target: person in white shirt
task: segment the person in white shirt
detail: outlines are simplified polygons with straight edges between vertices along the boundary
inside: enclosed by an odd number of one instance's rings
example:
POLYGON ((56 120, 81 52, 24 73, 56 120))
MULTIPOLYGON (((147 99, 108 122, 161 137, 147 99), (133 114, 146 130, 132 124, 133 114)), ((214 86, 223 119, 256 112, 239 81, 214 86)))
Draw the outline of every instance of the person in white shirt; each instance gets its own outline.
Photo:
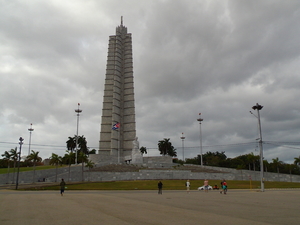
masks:
POLYGON ((188 179, 186 182, 187 193, 189 193, 190 189, 190 183, 188 179))

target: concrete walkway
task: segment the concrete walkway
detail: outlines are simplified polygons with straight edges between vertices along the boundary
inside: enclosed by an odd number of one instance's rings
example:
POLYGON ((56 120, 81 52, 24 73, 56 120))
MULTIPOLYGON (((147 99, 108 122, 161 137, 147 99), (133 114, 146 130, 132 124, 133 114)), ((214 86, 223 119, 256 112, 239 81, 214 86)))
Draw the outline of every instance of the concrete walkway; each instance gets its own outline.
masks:
POLYGON ((10 225, 14 224, 31 225, 41 224, 45 225, 62 224, 82 225, 81 224, 125 225, 129 224, 140 225, 159 225, 163 224, 182 225, 195 224, 208 225, 233 225, 278 224, 282 225, 287 224, 298 224, 300 220, 300 190, 267 190, 263 193, 254 191, 244 190, 229 190, 227 195, 220 194, 218 191, 211 191, 208 193, 201 191, 192 191, 188 194, 184 191, 163 191, 163 195, 158 195, 156 191, 66 191, 64 196, 60 195, 59 191, 24 191, 0 190, 0 225, 10 225))

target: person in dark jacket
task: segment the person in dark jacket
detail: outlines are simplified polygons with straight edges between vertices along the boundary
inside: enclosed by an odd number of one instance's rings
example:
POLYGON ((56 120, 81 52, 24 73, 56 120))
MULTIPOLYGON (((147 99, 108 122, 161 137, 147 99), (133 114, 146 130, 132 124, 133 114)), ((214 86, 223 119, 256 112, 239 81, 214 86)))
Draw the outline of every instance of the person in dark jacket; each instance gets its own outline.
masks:
POLYGON ((60 183, 60 192, 62 197, 65 189, 66 182, 65 184, 64 179, 62 179, 60 183))
POLYGON ((162 190, 163 184, 160 180, 158 183, 158 194, 162 194, 162 190))

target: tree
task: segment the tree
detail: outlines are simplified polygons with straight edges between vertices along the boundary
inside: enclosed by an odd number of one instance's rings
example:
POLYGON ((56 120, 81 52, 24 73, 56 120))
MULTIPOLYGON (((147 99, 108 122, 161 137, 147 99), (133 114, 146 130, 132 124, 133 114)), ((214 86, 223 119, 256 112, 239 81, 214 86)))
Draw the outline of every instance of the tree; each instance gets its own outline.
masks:
POLYGON ((16 165, 18 157, 17 148, 16 146, 15 149, 11 149, 10 151, 11 155, 11 159, 13 160, 13 164, 14 168, 13 173, 13 179, 12 183, 14 183, 15 173, 16 165))
POLYGON ((144 148, 143 145, 140 149, 140 152, 143 154, 147 154, 147 150, 145 146, 144 148))
POLYGON ((246 158, 245 164, 248 165, 248 170, 251 170, 251 165, 252 159, 251 161, 251 156, 249 153, 246 158))
POLYGON ((7 174, 7 183, 9 183, 9 178, 10 168, 10 164, 11 154, 7 151, 5 151, 4 154, 0 155, 5 158, 2 158, 7 161, 7 169, 8 167, 7 174))
POLYGON ((71 151, 72 153, 76 147, 76 137, 67 137, 70 139, 66 142, 67 144, 67 149, 71 151))
POLYGON ((198 157, 190 158, 186 158, 185 161, 186 164, 195 164, 200 165, 201 163, 201 156, 199 155, 196 156, 198 157))
POLYGON ((90 155, 91 154, 96 154, 96 149, 91 149, 93 150, 90 150, 88 154, 90 155))
POLYGON ((300 155, 299 157, 295 157, 294 160, 294 164, 300 166, 300 155))
POLYGON ((158 143, 158 147, 161 155, 168 155, 172 157, 176 157, 177 156, 176 149, 173 147, 171 142, 169 140, 171 139, 164 138, 164 140, 160 140, 158 143))
POLYGON ((86 156, 83 152, 79 152, 78 157, 79 162, 83 163, 82 164, 82 181, 84 181, 84 177, 83 173, 84 169, 84 163, 88 161, 88 159, 87 154, 86 156))
MULTIPOLYGON (((297 169, 297 165, 293 164, 286 164, 282 165, 284 166, 284 171, 287 172, 291 175, 294 170, 296 172, 298 168, 297 169)), ((289 181, 292 182, 292 180, 289 181)))
POLYGON ((273 166, 277 169, 277 173, 279 174, 279 166, 282 165, 283 162, 278 160, 280 159, 277 157, 278 158, 272 159, 273 163, 272 161, 273 166))
POLYGON ((55 165, 56 167, 56 175, 55 182, 57 182, 58 169, 58 165, 61 164, 62 160, 62 158, 56 154, 54 153, 53 152, 51 158, 50 156, 50 160, 49 164, 51 165, 55 165))
POLYGON ((230 158, 226 159, 226 164, 229 165, 224 167, 234 168, 245 169, 246 167, 245 162, 242 158, 244 157, 238 156, 240 157, 236 157, 231 159, 230 158))
POLYGON ((78 144, 79 150, 85 154, 86 155, 90 154, 89 153, 89 150, 88 150, 86 138, 83 136, 79 136, 78 139, 78 144))
POLYGON ((92 169, 94 167, 95 163, 90 160, 88 160, 85 167, 87 167, 89 172, 89 179, 90 177, 90 169, 92 169))
MULTIPOLYGON (((67 149, 71 151, 72 152, 77 148, 78 152, 77 151, 77 156, 78 156, 80 151, 87 155, 90 153, 88 149, 87 144, 86 137, 85 139, 84 135, 80 136, 76 136, 76 135, 73 137, 67 137, 70 139, 66 142, 67 144, 67 149), (77 146, 76 145, 76 139, 77 141, 77 146)), ((95 149, 94 154, 96 153, 96 150, 95 149)), ((91 153, 92 154, 93 154, 93 150, 91 153)), ((75 163, 77 163, 76 161, 75 163)))
POLYGON ((33 184, 35 180, 36 162, 37 164, 37 162, 41 162, 42 160, 42 158, 38 156, 39 152, 35 152, 34 150, 31 150, 32 153, 31 154, 27 156, 27 160, 32 161, 33 163, 33 184))
POLYGON ((252 151, 251 153, 247 155, 247 158, 249 161, 250 162, 253 164, 253 168, 254 172, 256 170, 255 167, 256 169, 255 163, 259 160, 259 156, 258 155, 254 155, 254 154, 252 151))
POLYGON ((93 168, 95 164, 95 163, 90 160, 87 160, 86 165, 85 167, 89 168, 89 170, 93 168))
POLYGON ((67 163, 69 168, 68 169, 68 180, 69 182, 70 174, 70 170, 71 164, 75 162, 75 153, 74 153, 70 150, 66 151, 67 153, 63 158, 64 162, 67 163))
MULTIPOLYGON (((203 161, 204 165, 225 167, 230 168, 248 169, 251 170, 252 164, 254 169, 259 169, 260 161, 260 155, 254 155, 253 153, 249 154, 241 155, 234 158, 227 158, 224 152, 208 152, 203 155, 203 161)), ((266 160, 263 160, 263 166, 265 172, 277 172, 279 175, 279 172, 289 174, 300 174, 299 165, 300 167, 300 155, 299 158, 294 158, 294 164, 290 165, 284 163, 277 158, 272 160, 274 161, 270 163, 266 160)), ((199 154, 197 157, 191 158, 187 158, 185 161, 186 164, 201 164, 201 158, 199 154)))
POLYGON ((268 172, 269 162, 267 160, 263 160, 263 165, 265 169, 265 172, 268 172))
POLYGON ((226 157, 225 152, 220 152, 216 151, 218 152, 208 152, 204 154, 203 154, 202 158, 203 156, 203 163, 204 165, 217 166, 221 166, 222 163, 226 160, 227 156, 226 157))

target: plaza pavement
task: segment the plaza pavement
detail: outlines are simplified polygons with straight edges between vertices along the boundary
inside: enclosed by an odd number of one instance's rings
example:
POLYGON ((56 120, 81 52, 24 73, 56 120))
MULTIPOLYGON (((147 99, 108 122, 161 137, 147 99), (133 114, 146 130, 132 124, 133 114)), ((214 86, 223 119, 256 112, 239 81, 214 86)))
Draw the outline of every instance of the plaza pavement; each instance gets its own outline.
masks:
POLYGON ((227 195, 221 194, 217 191, 210 191, 206 193, 202 191, 191 191, 188 195, 186 191, 163 191, 163 195, 158 195, 156 191, 66 191, 64 196, 60 195, 59 191, 26 191, 0 190, 0 224, 3 225, 38 225, 68 224, 77 225, 85 224, 110 225, 126 225, 130 224, 137 225, 160 225, 164 224, 179 225, 197 224, 206 225, 235 225, 278 224, 282 225, 289 224, 299 224, 300 220, 300 189, 295 190, 267 190, 262 193, 257 191, 241 190, 229 190, 227 195))

